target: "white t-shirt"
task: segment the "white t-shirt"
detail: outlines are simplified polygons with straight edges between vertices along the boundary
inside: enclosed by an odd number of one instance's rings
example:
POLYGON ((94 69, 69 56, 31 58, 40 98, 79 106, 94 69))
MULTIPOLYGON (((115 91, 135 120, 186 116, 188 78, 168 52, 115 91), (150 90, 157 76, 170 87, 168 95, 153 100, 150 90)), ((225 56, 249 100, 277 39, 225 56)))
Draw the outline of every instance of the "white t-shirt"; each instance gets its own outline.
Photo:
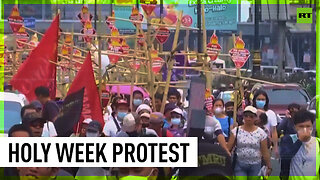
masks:
MULTIPOLYGON (((237 160, 238 162, 242 162, 246 164, 257 164, 261 163, 261 158, 260 143, 267 138, 267 133, 266 135, 265 131, 258 127, 255 131, 251 132, 250 132, 243 130, 241 126, 239 127, 236 145, 237 147, 236 154, 237 152, 237 160)), ((233 135, 236 137, 236 135, 237 127, 232 130, 233 135)))
POLYGON ((211 116, 206 116, 206 121, 205 126, 204 133, 208 135, 214 139, 216 138, 215 132, 218 130, 221 130, 222 131, 221 125, 219 121, 215 118, 214 118, 211 116))
MULTIPOLYGON (((319 168, 319 165, 318 167, 316 166, 317 162, 317 149, 318 143, 315 137, 311 137, 311 139, 307 142, 303 142, 302 145, 291 161, 290 168, 290 172, 289 176, 316 176, 316 173, 319 168)), ((291 136, 297 136, 295 135, 297 134, 293 135, 291 136)), ((297 138, 298 137, 294 138, 297 139, 297 138)))
POLYGON ((116 121, 119 125, 120 126, 120 130, 119 131, 118 130, 117 126, 114 121, 112 116, 110 116, 109 121, 106 122, 103 129, 103 132, 106 136, 111 137, 116 137, 116 136, 118 132, 121 131, 121 122, 116 119, 116 121))
POLYGON ((270 134, 269 135, 271 138, 272 131, 272 127, 278 126, 277 125, 277 116, 275 112, 269 109, 269 110, 264 113, 266 114, 268 118, 268 122, 265 126, 269 131, 270 134))
POLYGON ((42 137, 56 137, 57 135, 57 133, 54 125, 50 120, 49 122, 44 124, 42 135, 42 137), (49 131, 48 129, 49 126, 49 131))

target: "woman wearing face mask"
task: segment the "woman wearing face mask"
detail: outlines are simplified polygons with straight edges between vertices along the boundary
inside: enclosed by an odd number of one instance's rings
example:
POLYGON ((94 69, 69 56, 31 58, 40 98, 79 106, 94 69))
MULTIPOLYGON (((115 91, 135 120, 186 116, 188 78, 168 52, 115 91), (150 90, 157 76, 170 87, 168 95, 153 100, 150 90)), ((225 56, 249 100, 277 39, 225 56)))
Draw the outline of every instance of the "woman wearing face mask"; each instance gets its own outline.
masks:
POLYGON ((175 108, 175 109, 171 111, 171 125, 169 129, 168 130, 172 133, 174 137, 184 137, 185 135, 185 133, 183 127, 184 121, 183 117, 183 113, 181 109, 179 108, 175 108))
POLYGON ((278 135, 276 125, 277 127, 277 116, 275 112, 270 109, 269 108, 269 100, 268 96, 266 92, 262 90, 258 90, 257 92, 256 90, 253 100, 253 107, 257 108, 258 110, 258 115, 260 115, 260 113, 264 113, 266 114, 268 118, 268 122, 265 127, 267 128, 270 133, 269 135, 272 139, 273 146, 272 150, 273 150, 277 158, 279 158, 278 145, 278 135))
POLYGON ((227 145, 230 151, 235 147, 234 153, 236 158, 234 158, 235 162, 234 170, 235 176, 243 176, 240 178, 244 178, 246 176, 251 179, 260 179, 258 175, 261 168, 261 159, 263 158, 265 164, 267 168, 267 176, 271 175, 272 167, 271 169, 270 155, 267 146, 267 134, 260 128, 255 125, 255 122, 257 118, 257 109, 252 106, 247 106, 244 111, 244 125, 238 127, 232 130, 229 141, 227 145))
POLYGON ((225 115, 224 110, 224 101, 221 99, 215 99, 213 102, 213 111, 214 115, 213 117, 219 121, 221 125, 223 132, 223 133, 227 140, 230 134, 230 130, 233 129, 233 119, 225 115))
POLYGON ((140 106, 143 102, 143 97, 144 97, 142 92, 138 90, 137 90, 133 92, 133 102, 132 100, 133 104, 132 111, 135 112, 136 112, 136 111, 139 105, 140 106))

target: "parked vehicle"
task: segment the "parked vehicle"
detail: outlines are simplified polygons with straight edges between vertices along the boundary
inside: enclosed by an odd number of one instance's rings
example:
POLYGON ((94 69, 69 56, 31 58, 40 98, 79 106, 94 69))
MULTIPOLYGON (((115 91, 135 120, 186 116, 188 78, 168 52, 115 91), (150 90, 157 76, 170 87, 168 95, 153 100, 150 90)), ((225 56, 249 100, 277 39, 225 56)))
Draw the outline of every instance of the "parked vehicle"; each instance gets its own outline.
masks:
POLYGON ((255 84, 251 91, 252 93, 256 92, 256 90, 260 89, 265 91, 268 95, 269 99, 269 108, 276 112, 279 116, 281 118, 285 117, 285 113, 289 104, 293 103, 297 103, 298 104, 303 108, 307 108, 307 107, 310 102, 310 98, 308 94, 305 89, 303 89, 300 85, 296 84, 281 84, 284 86, 278 86, 266 84, 255 84))
POLYGON ((26 98, 23 94, 8 92, 0 92, 0 101, 1 105, 3 102, 3 107, 0 108, 0 117, 4 118, 3 123, 4 121, 4 125, 0 127, 0 136, 2 135, 7 136, 8 131, 13 125, 21 123, 21 119, 20 114, 21 109, 24 105, 28 104, 28 102, 26 98))

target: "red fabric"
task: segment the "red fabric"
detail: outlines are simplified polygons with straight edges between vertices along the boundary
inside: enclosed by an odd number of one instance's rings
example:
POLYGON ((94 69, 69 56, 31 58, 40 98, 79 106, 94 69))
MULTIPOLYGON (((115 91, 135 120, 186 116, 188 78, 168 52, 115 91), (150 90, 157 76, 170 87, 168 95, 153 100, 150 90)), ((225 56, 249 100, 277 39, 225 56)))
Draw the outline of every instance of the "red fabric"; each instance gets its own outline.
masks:
POLYGON ((95 81, 91 58, 91 53, 89 52, 85 60, 75 78, 69 89, 68 94, 68 95, 72 93, 76 92, 85 87, 84 98, 83 103, 83 107, 81 115, 80 124, 81 124, 84 119, 89 118, 99 121, 103 128, 104 124, 104 123, 101 105, 98 90, 95 81))
POLYGON ((36 98, 34 91, 37 87, 42 86, 48 87, 50 90, 50 95, 53 100, 56 94, 56 65, 48 61, 57 62, 57 53, 59 26, 59 15, 57 15, 53 21, 43 37, 37 47, 32 50, 29 56, 19 68, 17 73, 15 74, 10 82, 14 88, 25 95, 29 101, 35 100, 36 98))

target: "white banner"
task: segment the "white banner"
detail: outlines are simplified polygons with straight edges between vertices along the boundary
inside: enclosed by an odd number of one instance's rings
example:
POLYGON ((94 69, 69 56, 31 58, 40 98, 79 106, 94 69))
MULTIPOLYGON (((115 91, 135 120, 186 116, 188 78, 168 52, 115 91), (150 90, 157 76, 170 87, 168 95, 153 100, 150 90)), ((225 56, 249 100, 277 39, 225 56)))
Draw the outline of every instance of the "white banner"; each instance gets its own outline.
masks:
POLYGON ((127 137, 123 138, 119 137, 114 138, 108 137, 72 137, 68 138, 62 137, 53 137, 49 138, 43 137, 12 137, 8 138, 1 138, 1 145, 0 152, 1 156, 0 167, 197 167, 198 163, 198 149, 196 137, 163 137, 159 138, 149 137, 127 137))

